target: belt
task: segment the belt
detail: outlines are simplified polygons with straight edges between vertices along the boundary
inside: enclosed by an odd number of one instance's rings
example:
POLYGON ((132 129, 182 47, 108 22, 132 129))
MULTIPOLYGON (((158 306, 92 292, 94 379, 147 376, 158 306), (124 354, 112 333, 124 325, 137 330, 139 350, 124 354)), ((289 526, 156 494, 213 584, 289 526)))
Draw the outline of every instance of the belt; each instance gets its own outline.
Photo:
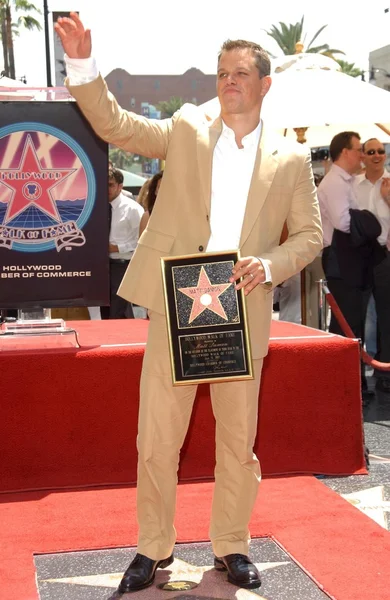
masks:
POLYGON ((110 263, 119 264, 128 264, 130 261, 130 259, 124 259, 110 258, 109 261, 110 263))

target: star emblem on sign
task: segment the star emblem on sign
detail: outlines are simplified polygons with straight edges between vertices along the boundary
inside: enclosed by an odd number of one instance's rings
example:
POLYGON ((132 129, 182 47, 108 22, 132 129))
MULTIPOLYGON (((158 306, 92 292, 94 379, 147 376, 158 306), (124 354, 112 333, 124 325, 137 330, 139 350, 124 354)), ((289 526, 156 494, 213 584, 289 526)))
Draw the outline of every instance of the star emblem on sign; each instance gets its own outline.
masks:
POLYGON ((59 223, 61 218, 58 212, 56 204, 51 192, 56 186, 73 173, 76 169, 43 168, 37 155, 34 144, 30 135, 27 136, 19 166, 15 169, 7 168, 0 169, 0 183, 10 189, 12 193, 11 197, 8 203, 7 211, 5 216, 4 223, 8 223, 29 207, 34 206, 45 214, 59 223))
POLYGON ((228 320, 224 309, 219 298, 223 292, 232 285, 232 283, 222 284, 223 283, 213 284, 211 283, 204 267, 202 265, 200 272, 198 282, 196 286, 184 288, 179 288, 177 289, 193 301, 189 322, 191 323, 201 314, 207 309, 222 317, 224 320, 228 320))

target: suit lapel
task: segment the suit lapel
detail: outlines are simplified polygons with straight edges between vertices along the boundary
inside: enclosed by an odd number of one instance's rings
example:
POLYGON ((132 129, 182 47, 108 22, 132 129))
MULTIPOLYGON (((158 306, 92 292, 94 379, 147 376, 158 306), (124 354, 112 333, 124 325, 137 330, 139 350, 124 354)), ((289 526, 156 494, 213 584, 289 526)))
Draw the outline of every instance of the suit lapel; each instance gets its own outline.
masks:
POLYGON ((244 244, 250 233, 265 201, 275 175, 278 165, 278 151, 276 141, 266 134, 267 132, 263 124, 263 129, 259 146, 257 153, 250 187, 248 195, 242 230, 240 240, 240 248, 244 244))
POLYGON ((213 152, 222 130, 222 119, 219 117, 211 122, 204 122, 199 128, 197 134, 197 157, 203 196, 207 212, 210 216, 211 193, 212 171, 213 152))

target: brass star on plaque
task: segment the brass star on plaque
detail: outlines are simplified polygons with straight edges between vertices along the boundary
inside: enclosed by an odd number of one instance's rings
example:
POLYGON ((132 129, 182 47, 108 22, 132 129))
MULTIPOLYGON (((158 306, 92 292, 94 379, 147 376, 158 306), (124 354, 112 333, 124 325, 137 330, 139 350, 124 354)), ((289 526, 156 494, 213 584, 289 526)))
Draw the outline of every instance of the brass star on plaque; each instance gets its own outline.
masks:
POLYGON ((213 312, 226 320, 228 320, 224 309, 219 298, 224 291, 232 285, 232 283, 222 284, 212 284, 203 266, 202 265, 200 272, 198 282, 196 286, 184 288, 178 288, 180 292, 181 292, 190 298, 193 302, 189 323, 193 322, 199 315, 207 309, 213 312))

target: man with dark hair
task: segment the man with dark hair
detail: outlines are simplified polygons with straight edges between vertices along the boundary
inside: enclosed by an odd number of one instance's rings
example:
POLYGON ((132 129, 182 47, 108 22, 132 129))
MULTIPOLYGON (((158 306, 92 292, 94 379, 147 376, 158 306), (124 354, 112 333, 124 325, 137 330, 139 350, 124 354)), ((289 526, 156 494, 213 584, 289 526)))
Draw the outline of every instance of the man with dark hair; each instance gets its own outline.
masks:
POLYGON ((141 379, 138 439, 138 472, 137 503, 139 528, 138 553, 126 572, 118 588, 121 593, 143 589, 154 582, 156 569, 171 565, 176 537, 174 518, 179 455, 188 427, 197 385, 173 386, 165 315, 160 257, 239 249, 242 257, 234 266, 230 282, 245 291, 252 348, 254 379, 211 384, 211 395, 216 424, 216 456, 215 485, 210 530, 216 569, 227 572, 230 583, 246 588, 255 588, 261 585, 259 572, 248 557, 250 535, 248 526, 261 477, 259 464, 253 450, 257 427, 258 397, 263 358, 267 352, 272 311, 272 287, 299 271, 320 252, 322 241, 321 226, 309 155, 303 146, 272 135, 260 119, 262 102, 270 87, 269 65, 258 67, 257 46, 239 41, 222 50, 218 60, 217 91, 222 111, 217 119, 210 119, 203 109, 186 103, 172 118, 159 121, 150 120, 120 108, 98 73, 91 51, 91 35, 73 12, 70 19, 60 18, 55 26, 66 52, 69 89, 92 126, 101 137, 128 151, 166 160, 163 179, 156 204, 119 291, 126 298, 149 309, 150 323, 141 379), (288 226, 289 239, 278 245, 285 220, 288 226))
MULTIPOLYGON (((333 164, 321 182, 318 188, 318 193, 324 233, 323 268, 329 289, 335 299, 354 334, 364 342, 364 326, 372 282, 369 272, 373 270, 373 265, 368 269, 363 269, 363 256, 359 248, 354 248, 350 239, 351 223, 351 211, 359 209, 353 188, 354 175, 361 169, 362 149, 359 133, 348 131, 337 134, 332 140, 330 146, 330 154, 333 164)), ((329 331, 343 335, 343 332, 334 314, 332 313, 329 331)), ((364 373, 364 366, 362 365, 361 373, 363 398, 367 400, 369 394, 364 373)))
POLYGON ((222 46, 218 58, 218 64, 223 53, 224 52, 229 52, 233 50, 247 50, 251 52, 254 57, 256 66, 258 70, 260 79, 271 74, 271 62, 268 54, 262 47, 255 43, 244 40, 226 40, 222 46))
POLYGON ((345 131, 335 135, 331 141, 329 151, 332 162, 337 164, 337 160, 341 164, 343 169, 349 173, 355 173, 359 170, 360 166, 362 148, 360 141, 360 136, 358 133, 350 131, 345 131))
MULTIPOLYGON (((385 168, 386 154, 384 144, 374 137, 363 143, 363 162, 365 166, 365 173, 357 176, 354 182, 354 190, 359 208, 368 210, 376 216, 381 225, 382 230, 378 240, 383 249, 384 259, 374 268, 373 293, 377 318, 377 335, 378 345, 376 359, 382 362, 390 363, 390 258, 387 246, 390 230, 390 218, 389 193, 390 175, 385 168)), ((376 371, 376 388, 384 393, 390 394, 390 371, 376 371)))
POLYGON ((122 172, 114 167, 110 167, 108 174, 108 198, 110 206, 109 258, 110 274, 110 306, 107 311, 103 306, 101 310, 103 318, 115 319, 134 318, 132 304, 120 296, 117 292, 135 250, 138 240, 139 226, 143 211, 142 207, 134 200, 126 196, 122 192, 124 178, 122 172))

